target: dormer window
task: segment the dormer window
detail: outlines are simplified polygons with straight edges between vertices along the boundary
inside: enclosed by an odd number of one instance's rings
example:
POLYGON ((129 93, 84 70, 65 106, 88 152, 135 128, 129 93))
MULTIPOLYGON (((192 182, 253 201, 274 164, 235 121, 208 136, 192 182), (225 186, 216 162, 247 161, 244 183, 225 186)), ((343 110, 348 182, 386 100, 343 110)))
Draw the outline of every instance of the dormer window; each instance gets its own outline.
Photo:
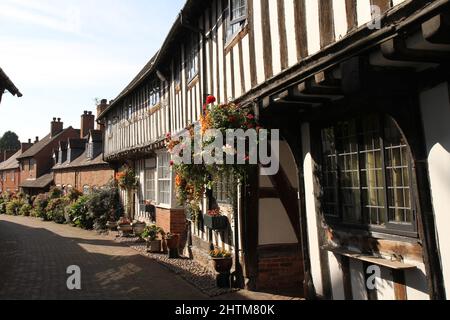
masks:
POLYGON ((94 152, 93 152, 94 147, 92 142, 89 142, 87 146, 87 158, 90 160, 92 160, 94 156, 94 152))

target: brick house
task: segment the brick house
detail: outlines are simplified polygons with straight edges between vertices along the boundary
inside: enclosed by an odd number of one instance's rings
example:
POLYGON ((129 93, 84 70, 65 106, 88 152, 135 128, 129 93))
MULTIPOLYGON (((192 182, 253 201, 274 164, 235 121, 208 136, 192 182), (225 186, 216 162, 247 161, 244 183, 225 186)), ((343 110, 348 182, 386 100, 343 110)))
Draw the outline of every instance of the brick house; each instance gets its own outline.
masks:
POLYGON ((18 97, 22 97, 22 94, 1 68, 0 69, 0 102, 1 104, 3 93, 4 95, 5 90, 8 90, 13 96, 17 95, 18 97))
POLYGON ((16 152, 11 156, 4 161, 5 162, 0 163, 0 193, 16 193, 20 190, 19 186, 20 182, 20 166, 17 158, 30 148, 33 145, 29 139, 29 143, 21 143, 21 149, 16 152))
POLYGON ((33 146, 31 147, 17 158, 20 166, 20 182, 19 186, 22 191, 30 195, 35 195, 47 191, 53 183, 53 174, 51 170, 53 163, 53 150, 58 146, 61 141, 66 141, 71 138, 75 139, 79 137, 81 131, 70 127, 64 129, 61 119, 54 118, 51 124, 50 133, 41 140, 37 138, 33 146))
MULTIPOLYGON (((71 138, 66 141, 60 141, 59 148, 55 150, 54 155, 55 166, 52 169, 54 177, 54 182, 56 186, 66 190, 74 188, 81 192, 86 193, 101 188, 109 183, 114 177, 114 171, 107 162, 103 161, 103 127, 100 123, 94 130, 95 120, 95 116, 90 112, 85 111, 81 118, 81 125, 80 136, 77 138, 71 138)), ((99 112, 106 104, 106 99, 98 106, 99 112)))

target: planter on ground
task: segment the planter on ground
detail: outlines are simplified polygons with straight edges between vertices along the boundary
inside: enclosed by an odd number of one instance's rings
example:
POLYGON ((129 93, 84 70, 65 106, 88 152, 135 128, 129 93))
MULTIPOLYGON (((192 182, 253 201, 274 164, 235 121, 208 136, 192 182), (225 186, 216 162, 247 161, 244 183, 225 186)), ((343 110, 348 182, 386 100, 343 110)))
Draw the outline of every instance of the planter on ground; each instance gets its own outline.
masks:
POLYGON ((170 234, 166 235, 166 241, 167 247, 169 251, 169 258, 174 259, 178 258, 179 256, 179 251, 180 235, 178 234, 170 234))
POLYGON ((146 225, 145 223, 141 222, 134 222, 132 225, 134 234, 137 236, 139 236, 144 232, 146 225))
POLYGON ((147 241, 147 252, 152 253, 161 253, 162 249, 162 241, 160 240, 156 240, 152 241, 147 241))

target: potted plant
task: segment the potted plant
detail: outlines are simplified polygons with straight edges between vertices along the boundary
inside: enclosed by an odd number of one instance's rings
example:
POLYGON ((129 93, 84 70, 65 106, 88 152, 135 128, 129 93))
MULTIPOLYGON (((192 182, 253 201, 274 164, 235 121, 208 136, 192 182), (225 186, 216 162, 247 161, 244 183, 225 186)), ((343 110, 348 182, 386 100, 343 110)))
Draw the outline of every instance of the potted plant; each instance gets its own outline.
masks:
POLYGON ((165 238, 168 250, 169 250, 169 258, 174 259, 178 258, 179 256, 179 252, 178 252, 180 240, 180 235, 178 234, 177 234, 170 233, 166 234, 165 238))
POLYGON ((164 232, 162 228, 160 228, 155 225, 151 225, 146 227, 144 231, 141 235, 142 238, 146 240, 147 244, 147 251, 151 253, 160 253, 162 250, 162 240, 157 238, 160 236, 162 237, 164 236, 164 232))
POLYGON ((144 231, 146 227, 146 223, 145 222, 135 221, 132 224, 134 234, 137 236, 141 236, 141 235, 144 231))
POLYGON ((131 222, 128 218, 123 217, 119 219, 118 226, 117 228, 121 236, 125 236, 129 235, 133 232, 133 228, 131 222))
POLYGON ((232 255, 229 251, 216 249, 210 252, 210 257, 213 263, 213 265, 218 275, 216 279, 217 281, 217 286, 221 288, 230 288, 231 284, 230 277, 230 273, 233 263, 232 255))
POLYGON ((222 215, 220 210, 221 209, 217 208, 216 209, 210 210, 208 212, 204 217, 204 225, 210 229, 213 230, 223 230, 227 229, 228 225, 228 219, 227 217, 222 215))

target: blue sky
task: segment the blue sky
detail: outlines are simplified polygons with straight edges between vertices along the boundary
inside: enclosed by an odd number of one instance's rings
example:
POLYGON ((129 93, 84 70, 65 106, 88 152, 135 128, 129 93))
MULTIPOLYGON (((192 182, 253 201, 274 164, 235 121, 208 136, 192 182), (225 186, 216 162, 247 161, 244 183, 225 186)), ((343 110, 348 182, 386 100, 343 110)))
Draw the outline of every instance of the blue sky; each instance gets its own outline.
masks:
POLYGON ((44 136, 49 132, 51 118, 62 117, 66 127, 70 125, 80 128, 80 116, 84 110, 95 111, 95 98, 105 98, 109 100, 115 98, 159 48, 186 0, 172 0, 168 1, 148 0, 0 0, 0 66, 9 76, 24 95, 22 98, 12 97, 8 92, 4 95, 0 108, 0 135, 7 130, 15 131, 22 141, 44 136))

